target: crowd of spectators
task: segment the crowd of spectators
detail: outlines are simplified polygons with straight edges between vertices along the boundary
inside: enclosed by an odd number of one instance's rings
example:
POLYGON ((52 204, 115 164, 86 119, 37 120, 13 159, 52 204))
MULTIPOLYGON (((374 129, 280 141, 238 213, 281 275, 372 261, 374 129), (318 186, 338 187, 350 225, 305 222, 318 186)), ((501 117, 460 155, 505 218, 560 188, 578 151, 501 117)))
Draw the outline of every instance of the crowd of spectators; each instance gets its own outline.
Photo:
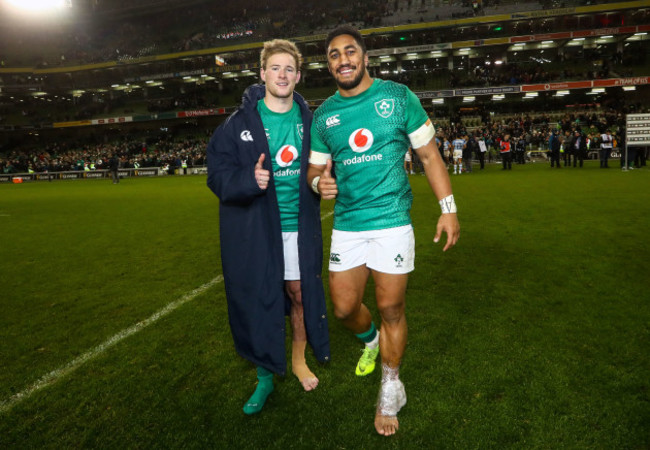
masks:
MULTIPOLYGON (((553 131, 563 147, 567 149, 567 156, 572 149, 572 143, 577 131, 587 142, 584 158, 597 159, 602 134, 609 130, 614 139, 614 151, 622 151, 625 147, 625 115, 629 110, 584 111, 565 114, 558 120, 547 113, 532 114, 528 113, 503 117, 494 119, 488 118, 479 126, 466 127, 462 117, 458 116, 452 119, 449 124, 437 125, 437 131, 443 149, 445 140, 449 142, 458 137, 464 138, 469 142, 483 140, 487 148, 486 160, 491 161, 499 158, 502 141, 507 137, 517 151, 521 151, 521 163, 524 163, 524 151, 529 160, 536 156, 546 159, 550 151, 549 138, 553 131)), ((645 165, 648 152, 648 147, 634 150, 638 166, 645 165)), ((469 152, 470 158, 483 159, 469 152)), ((474 152, 478 151, 478 145, 474 145, 474 152)), ((449 161, 449 155, 443 156, 449 161)))
MULTIPOLYGON (((189 166, 205 166, 206 150, 209 133, 207 129, 204 137, 191 136, 177 139, 162 137, 148 144, 140 139, 107 144, 82 145, 74 143, 53 143, 34 150, 14 150, 4 156, 0 155, 0 173, 30 173, 94 170, 106 169, 107 162, 111 155, 116 155, 121 159, 121 168, 135 168, 158 167, 172 172, 184 162, 189 166)), ((598 143, 598 137, 607 130, 611 130, 616 142, 615 148, 624 146, 625 116, 630 110, 607 110, 589 110, 567 113, 558 120, 547 113, 527 113, 494 118, 486 115, 479 126, 470 127, 465 125, 462 115, 454 117, 447 123, 435 125, 440 137, 451 140, 457 136, 468 136, 474 139, 484 139, 490 150, 489 157, 498 155, 499 144, 507 134, 511 136, 514 142, 523 141, 527 151, 548 151, 549 133, 554 130, 561 136, 573 134, 576 130, 587 136, 592 136, 594 145, 598 143)))
POLYGON ((18 149, 12 151, 4 157, 0 156, 0 173, 8 174, 17 173, 53 173, 69 171, 84 171, 108 169, 109 158, 114 155, 120 158, 120 168, 139 168, 156 167, 168 170, 170 174, 184 163, 190 166, 205 166, 206 150, 208 138, 189 137, 177 141, 166 139, 162 139, 150 145, 141 141, 132 141, 107 144, 84 145, 73 143, 55 143, 47 145, 40 149, 24 150, 18 149))

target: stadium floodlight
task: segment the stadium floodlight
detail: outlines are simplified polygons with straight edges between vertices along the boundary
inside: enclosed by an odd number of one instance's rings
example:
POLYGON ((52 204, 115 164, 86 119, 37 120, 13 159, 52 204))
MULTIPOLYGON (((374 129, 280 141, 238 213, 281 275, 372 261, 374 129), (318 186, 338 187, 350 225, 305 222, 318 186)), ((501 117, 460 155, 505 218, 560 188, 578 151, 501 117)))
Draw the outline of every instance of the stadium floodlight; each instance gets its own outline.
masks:
POLYGON ((634 91, 636 90, 636 86, 623 86, 623 90, 626 91, 634 91))
POLYGON ((43 12, 50 11, 54 9, 62 8, 67 6, 71 6, 70 1, 62 0, 4 0, 8 5, 14 8, 25 11, 34 12, 43 12))
POLYGON ((542 41, 543 46, 544 45, 548 44, 552 44, 555 42, 551 40, 546 40, 548 41, 542 41))
POLYGON ((539 92, 535 91, 531 92, 527 92, 525 96, 525 98, 532 98, 537 97, 539 96, 539 92))
POLYGON ((444 98, 435 98, 437 99, 433 99, 432 102, 434 104, 444 104, 444 98))
POLYGON ((463 97, 463 102, 474 102, 475 100, 475 96, 465 96, 467 97, 463 97))

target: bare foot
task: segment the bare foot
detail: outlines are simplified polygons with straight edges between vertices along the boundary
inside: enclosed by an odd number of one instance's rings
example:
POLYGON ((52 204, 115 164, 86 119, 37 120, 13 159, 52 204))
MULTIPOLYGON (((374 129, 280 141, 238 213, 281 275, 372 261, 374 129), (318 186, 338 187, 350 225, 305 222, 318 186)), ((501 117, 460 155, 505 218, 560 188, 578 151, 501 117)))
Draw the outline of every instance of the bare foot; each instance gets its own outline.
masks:
POLYGON ((374 423, 377 431, 380 435, 389 436, 395 434, 399 428, 399 424, 397 416, 384 416, 377 410, 374 423))
POLYGON ((302 385, 305 391, 311 391, 315 389, 318 385, 319 381, 317 377, 311 372, 306 364, 296 364, 294 363, 292 367, 292 371, 298 379, 302 385))
POLYGON ((375 427, 379 435, 389 436, 395 434, 399 427, 399 422, 397 418, 397 414, 406 403, 406 396, 404 386, 399 379, 398 379, 383 382, 380 390, 375 419, 375 427))

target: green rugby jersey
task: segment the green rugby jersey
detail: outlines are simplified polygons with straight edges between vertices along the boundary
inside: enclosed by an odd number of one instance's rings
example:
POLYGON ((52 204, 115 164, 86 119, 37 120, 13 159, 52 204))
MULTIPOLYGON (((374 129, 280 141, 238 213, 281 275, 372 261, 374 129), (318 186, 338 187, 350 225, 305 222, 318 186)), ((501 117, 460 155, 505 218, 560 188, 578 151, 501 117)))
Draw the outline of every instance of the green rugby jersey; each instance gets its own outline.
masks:
POLYGON ((408 134, 417 130, 427 122, 428 118, 417 97, 404 85, 390 81, 375 79, 370 88, 355 97, 342 97, 338 92, 326 100, 314 113, 311 135, 311 151, 330 155, 334 163, 338 189, 335 207, 334 228, 343 231, 364 231, 389 228, 411 224, 410 211, 412 200, 412 193, 404 167, 404 157, 410 145, 408 134))
POLYGON ((272 161, 273 175, 281 219, 281 227, 283 232, 298 231, 299 193, 300 163, 300 155, 302 147, 303 133, 303 124, 299 106, 294 100, 292 109, 285 113, 278 113, 271 111, 261 98, 257 105, 257 109, 260 114, 267 138, 272 161))

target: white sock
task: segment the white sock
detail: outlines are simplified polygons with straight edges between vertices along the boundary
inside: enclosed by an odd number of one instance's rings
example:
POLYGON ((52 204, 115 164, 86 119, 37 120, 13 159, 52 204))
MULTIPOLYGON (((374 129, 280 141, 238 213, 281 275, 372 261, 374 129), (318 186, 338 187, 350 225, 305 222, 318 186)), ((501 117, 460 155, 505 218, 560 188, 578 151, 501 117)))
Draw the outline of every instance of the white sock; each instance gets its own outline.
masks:
POLYGON ((379 331, 377 331, 375 338, 370 342, 365 344, 365 346, 371 349, 376 349, 379 344, 379 331))

